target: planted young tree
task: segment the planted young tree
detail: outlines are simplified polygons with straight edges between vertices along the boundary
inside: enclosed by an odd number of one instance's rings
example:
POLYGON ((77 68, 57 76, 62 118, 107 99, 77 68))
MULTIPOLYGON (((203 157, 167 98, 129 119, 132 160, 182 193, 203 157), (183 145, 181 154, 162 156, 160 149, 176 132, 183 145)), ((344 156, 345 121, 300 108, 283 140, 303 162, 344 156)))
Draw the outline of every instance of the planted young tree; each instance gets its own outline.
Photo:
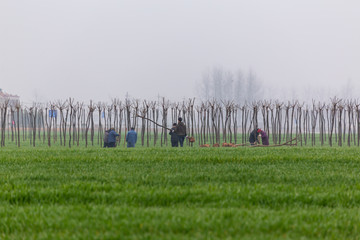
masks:
POLYGON ((198 134, 199 138, 198 138, 200 146, 201 145, 206 144, 206 106, 204 102, 202 102, 201 106, 197 107, 196 109, 198 116, 198 134))
POLYGON ((16 101, 15 107, 16 109, 17 119, 16 123, 17 131, 17 145, 19 148, 21 144, 20 143, 20 112, 21 106, 19 101, 16 101))
POLYGON ((40 125, 42 129, 42 140, 43 144, 45 144, 46 138, 46 134, 45 119, 47 113, 46 112, 43 108, 43 106, 40 110, 40 114, 39 115, 41 123, 41 125, 40 125))
POLYGON ((125 130, 129 130, 131 127, 131 113, 132 111, 131 100, 127 98, 125 100, 126 119, 126 125, 125 130))
POLYGON ((273 123, 274 123, 275 129, 275 134, 276 134, 275 138, 274 143, 281 144, 281 139, 282 133, 281 128, 282 130, 282 108, 284 104, 278 101, 275 104, 275 119, 273 123))
POLYGON ((29 108, 29 112, 31 132, 31 142, 34 148, 36 145, 36 137, 37 117, 38 109, 36 104, 34 102, 33 107, 29 108))
POLYGON ((96 106, 92 103, 94 102, 90 101, 90 105, 88 107, 89 110, 87 116, 85 128, 85 145, 87 148, 88 144, 88 133, 90 127, 91 129, 91 137, 90 139, 93 146, 94 134, 94 123, 93 114, 96 109, 96 106))
MULTIPOLYGON (((150 145, 150 121, 148 120, 146 120, 146 144, 148 148, 150 145)), ((144 101, 144 107, 146 110, 145 109, 146 114, 146 118, 149 119, 150 119, 150 102, 144 101)))
MULTIPOLYGON (((293 138, 293 127, 294 119, 296 111, 296 107, 297 108, 299 103, 297 102, 299 101, 293 101, 293 103, 291 105, 291 117, 290 122, 291 120, 290 133, 290 138, 289 140, 293 138)), ((297 121, 296 122, 297 124, 297 121)), ((296 135, 297 137, 297 134, 296 135)))
MULTIPOLYGON (((105 116, 105 113, 103 111, 104 108, 102 103, 100 102, 99 101, 96 107, 98 111, 98 135, 97 133, 98 137, 98 144, 101 144, 102 142, 103 137, 103 133, 104 129, 103 130, 102 121, 101 121, 103 114, 102 116, 103 112, 105 116)), ((105 124, 105 129, 106 127, 106 122, 105 124)))
POLYGON ((79 103, 77 106, 77 137, 76 142, 77 140, 77 146, 81 145, 80 144, 80 137, 82 130, 83 127, 81 119, 82 119, 83 114, 84 110, 83 105, 84 105, 83 103, 79 103))
POLYGON ((289 141, 290 137, 290 124, 289 115, 289 111, 291 107, 291 105, 289 101, 284 107, 285 113, 284 128, 283 133, 284 131, 284 135, 283 140, 289 141))
POLYGON ((10 121, 11 137, 11 141, 14 142, 15 138, 15 136, 13 136, 17 133, 15 133, 16 129, 15 122, 15 110, 14 106, 11 106, 10 109, 10 121))
POLYGON ((52 126, 54 121, 56 108, 55 104, 54 104, 50 102, 48 108, 46 108, 46 112, 48 112, 48 116, 45 117, 45 121, 47 129, 47 141, 49 148, 51 145, 51 136, 52 126))
MULTIPOLYGON (((168 112, 168 110, 170 106, 170 102, 164 98, 162 100, 162 126, 167 126, 168 112)), ((163 146, 163 144, 167 146, 167 133, 164 131, 167 131, 163 128, 162 127, 161 134, 161 146, 163 146)))
POLYGON ((138 121, 136 116, 140 115, 139 114, 140 104, 140 100, 138 99, 136 99, 132 101, 133 118, 131 119, 133 120, 132 123, 132 128, 133 126, 136 130, 137 133, 138 131, 138 121))
POLYGON ((223 124, 223 141, 231 143, 232 134, 231 127, 231 115, 233 102, 229 101, 224 101, 222 102, 224 109, 225 117, 225 121, 223 124), (228 135, 229 133, 229 137, 228 139, 228 135))
POLYGON ((338 105, 338 144, 341 148, 343 142, 342 137, 342 118, 344 107, 343 103, 341 101, 338 105))
POLYGON ((356 127, 357 137, 357 146, 360 146, 360 111, 359 106, 360 106, 359 102, 356 101, 355 104, 356 117, 356 121, 357 129, 356 127))
POLYGON ((352 139, 352 133, 351 129, 353 124, 352 125, 352 121, 353 117, 352 118, 353 110, 353 105, 352 101, 349 101, 346 103, 346 107, 348 115, 348 133, 347 144, 350 148, 352 139))
MULTIPOLYGON (((121 101, 117 101, 118 117, 118 129, 119 135, 118 142, 118 146, 120 146, 122 137, 122 124, 124 117, 124 107, 121 101)), ((126 132, 125 133, 126 135, 126 132)))
POLYGON ((218 131, 216 121, 218 113, 218 105, 216 101, 214 100, 210 101, 208 101, 208 102, 210 109, 210 113, 212 129, 211 134, 212 144, 219 143, 220 143, 220 139, 218 135, 218 131))
POLYGON ((66 146, 66 138, 67 132, 66 134, 67 124, 68 114, 69 110, 68 106, 68 102, 67 100, 63 102, 59 100, 57 103, 57 107, 59 111, 60 115, 60 125, 59 123, 60 129, 60 145, 66 146))
POLYGON ((143 102, 143 106, 140 108, 140 112, 142 117, 141 126, 141 145, 144 146, 145 142, 146 123, 147 119, 146 121, 147 115, 147 111, 146 102, 143 102))
POLYGON ((109 105, 106 107, 107 115, 106 113, 107 117, 107 124, 108 128, 112 128, 115 126, 112 123, 112 115, 113 105, 111 105, 113 104, 109 105))
POLYGON ((76 105, 74 103, 74 99, 71 99, 70 97, 69 102, 70 111, 69 134, 69 141, 68 145, 70 149, 71 148, 72 140, 72 130, 75 129, 76 123, 76 105))
POLYGON ((159 117, 159 109, 157 107, 158 103, 154 101, 154 102, 151 103, 151 109, 153 120, 153 128, 154 142, 154 146, 156 145, 158 138, 158 127, 157 125, 159 117))
POLYGON ((1 114, 1 147, 5 147, 5 141, 6 121, 7 112, 8 108, 10 99, 5 99, 1 105, 0 104, 1 114))
POLYGON ((325 133, 326 132, 325 125, 325 119, 324 114, 325 104, 319 103, 318 104, 317 108, 318 114, 319 124, 318 128, 319 132, 319 135, 321 146, 323 146, 325 141, 326 136, 325 133))
POLYGON ((247 127, 248 119, 250 114, 248 108, 247 110, 247 105, 243 105, 241 108, 242 116, 242 144, 246 144, 244 143, 247 142, 247 127))
POLYGON ((303 112, 303 108, 305 104, 305 103, 301 104, 298 104, 297 110, 296 117, 297 126, 296 135, 298 139, 298 142, 299 140, 302 147, 303 145, 303 134, 302 123, 303 119, 302 116, 303 112))
POLYGON ((237 144, 238 134, 238 115, 239 105, 235 104, 233 106, 232 113, 233 125, 234 139, 234 143, 237 144))

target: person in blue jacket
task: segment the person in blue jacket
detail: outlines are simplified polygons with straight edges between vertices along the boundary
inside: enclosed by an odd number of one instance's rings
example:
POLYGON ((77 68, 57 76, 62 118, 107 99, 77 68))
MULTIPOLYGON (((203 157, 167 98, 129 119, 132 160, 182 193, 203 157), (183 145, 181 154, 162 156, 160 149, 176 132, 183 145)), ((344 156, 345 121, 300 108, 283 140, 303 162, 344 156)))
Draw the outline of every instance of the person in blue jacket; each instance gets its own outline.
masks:
POLYGON ((110 130, 111 129, 109 129, 105 131, 104 136, 104 148, 108 147, 108 138, 110 130))
POLYGON ((172 147, 178 147, 179 143, 179 139, 176 133, 175 132, 177 124, 175 123, 173 123, 173 127, 171 129, 169 133, 171 136, 171 141, 172 147))
POLYGON ((116 133, 114 129, 115 128, 111 128, 108 134, 108 147, 115 147, 116 145, 116 137, 120 135, 116 133))
POLYGON ((126 138, 127 146, 128 148, 133 147, 135 147, 135 143, 137 142, 137 133, 136 133, 134 128, 132 127, 130 131, 127 133, 126 138))

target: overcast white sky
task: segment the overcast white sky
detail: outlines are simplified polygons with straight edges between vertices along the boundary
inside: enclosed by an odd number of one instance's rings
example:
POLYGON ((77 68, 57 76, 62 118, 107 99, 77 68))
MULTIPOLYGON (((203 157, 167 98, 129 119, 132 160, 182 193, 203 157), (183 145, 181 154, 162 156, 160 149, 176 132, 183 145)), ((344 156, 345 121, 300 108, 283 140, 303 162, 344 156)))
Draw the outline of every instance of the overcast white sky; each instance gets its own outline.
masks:
POLYGON ((89 0, 0 0, 0 88, 7 92, 20 95, 24 102, 55 100, 70 97, 80 100, 108 101, 115 97, 124 98, 126 92, 136 98, 154 99, 160 94, 173 100, 196 96, 196 83, 200 82, 204 70, 213 66, 222 66, 227 69, 253 69, 264 83, 265 88, 307 89, 323 87, 327 89, 336 89, 350 79, 355 87, 360 86, 360 0, 354 0, 89 0))

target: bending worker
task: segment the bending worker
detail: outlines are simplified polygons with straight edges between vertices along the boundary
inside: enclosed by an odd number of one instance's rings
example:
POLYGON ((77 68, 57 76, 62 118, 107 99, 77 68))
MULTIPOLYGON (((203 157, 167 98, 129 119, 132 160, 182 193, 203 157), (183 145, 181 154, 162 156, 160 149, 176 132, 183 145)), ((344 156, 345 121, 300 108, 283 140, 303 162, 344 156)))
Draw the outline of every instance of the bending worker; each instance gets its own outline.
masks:
POLYGON ((269 145, 269 140, 268 136, 265 131, 264 131, 260 129, 258 131, 259 135, 260 134, 262 142, 262 145, 269 145))
POLYGON ((260 129, 257 128, 253 130, 250 134, 249 141, 251 145, 259 144, 260 143, 258 138, 259 134, 260 130, 259 132, 260 129))

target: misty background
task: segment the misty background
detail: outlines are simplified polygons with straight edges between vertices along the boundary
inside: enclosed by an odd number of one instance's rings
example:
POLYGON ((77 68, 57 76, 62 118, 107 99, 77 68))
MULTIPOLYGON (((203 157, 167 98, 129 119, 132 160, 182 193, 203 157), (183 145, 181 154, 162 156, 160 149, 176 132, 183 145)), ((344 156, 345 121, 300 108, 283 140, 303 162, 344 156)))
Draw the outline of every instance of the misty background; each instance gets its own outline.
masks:
POLYGON ((0 0, 0 88, 9 93, 19 95, 24 103, 41 102, 72 97, 79 100, 109 101, 113 98, 123 98, 127 95, 135 98, 154 99, 160 96, 173 100, 181 100, 185 98, 226 98, 254 100, 259 99, 316 99, 327 100, 334 95, 350 98, 358 98, 360 87, 360 2, 356 0, 303 0, 299 1, 277 0, 180 0, 127 0, 0 0))

